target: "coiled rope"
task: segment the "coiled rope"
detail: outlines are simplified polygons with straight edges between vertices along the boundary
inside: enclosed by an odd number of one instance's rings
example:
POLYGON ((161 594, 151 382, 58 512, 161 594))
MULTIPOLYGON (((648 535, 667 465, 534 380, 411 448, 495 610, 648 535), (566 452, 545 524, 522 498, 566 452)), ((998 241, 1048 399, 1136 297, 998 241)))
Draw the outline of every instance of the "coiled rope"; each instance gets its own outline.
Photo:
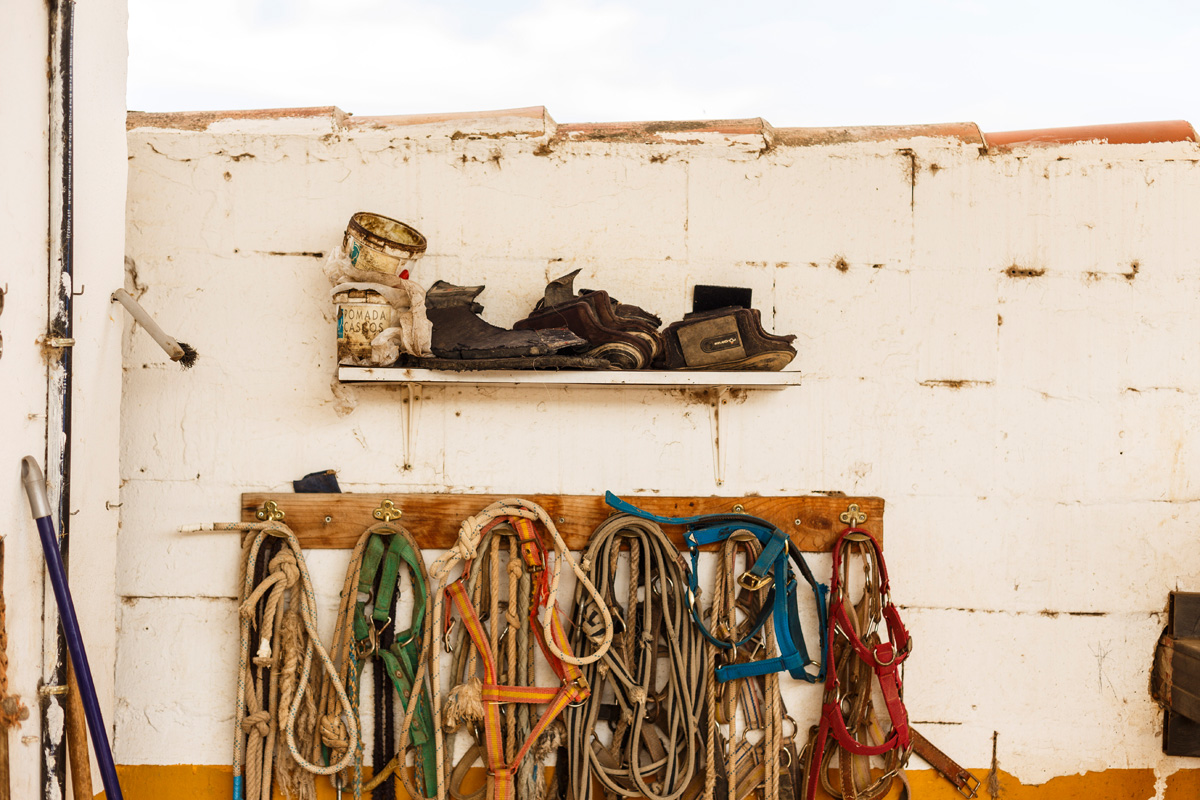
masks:
POLYGON ((292 763, 311 774, 331 774, 349 765, 359 738, 353 710, 333 663, 318 639, 315 591, 296 535, 279 520, 260 523, 215 523, 211 530, 246 531, 242 551, 242 584, 239 595, 240 641, 233 770, 235 800, 268 800, 271 796, 272 771, 279 777, 280 789, 305 799, 316 797, 312 780, 292 771, 292 763), (316 710, 310 679, 314 652, 332 684, 344 713, 345 729, 350 745, 341 762, 327 767, 310 762, 301 753, 314 733, 316 710), (258 557, 266 541, 280 539, 283 544, 266 548, 271 554, 264 567, 258 557), (280 726, 290 759, 283 759, 277 736, 280 726), (251 628, 258 633, 257 651, 251 656, 251 628))
POLYGON ((584 667, 584 675, 593 691, 583 703, 566 711, 566 750, 560 750, 559 770, 568 775, 566 790, 576 800, 592 800, 594 778, 601 783, 605 797, 644 797, 650 800, 680 800, 700 771, 700 723, 705 697, 705 640, 691 618, 686 595, 690 575, 686 562, 657 524, 625 513, 609 517, 593 532, 582 565, 604 598, 600 606, 577 584, 571 645, 577 653, 588 653, 599 641, 601 611, 608 607, 617 623, 613 643, 599 662, 584 667), (623 552, 627 554, 629 583, 624 588, 624 605, 618 602, 618 574, 623 552), (596 733, 605 719, 612 735, 606 747, 596 733), (666 677, 659 675, 665 664, 666 677))

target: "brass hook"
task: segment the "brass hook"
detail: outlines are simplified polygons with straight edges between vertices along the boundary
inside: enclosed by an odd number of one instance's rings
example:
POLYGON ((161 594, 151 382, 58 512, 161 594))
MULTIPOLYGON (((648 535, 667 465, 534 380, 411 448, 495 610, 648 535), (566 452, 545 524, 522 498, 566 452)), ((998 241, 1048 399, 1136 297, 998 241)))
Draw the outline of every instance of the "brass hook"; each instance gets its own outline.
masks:
POLYGON ((400 519, 403 512, 394 505, 393 501, 389 499, 382 500, 381 507, 374 510, 373 514, 374 518, 385 522, 389 522, 394 519, 400 519))
POLYGON ((256 518, 261 521, 282 521, 285 517, 285 512, 279 508, 276 502, 268 500, 264 504, 256 513, 256 518))
POLYGON ((866 522, 868 518, 866 514, 862 512, 858 504, 855 503, 850 505, 847 511, 842 513, 839 518, 844 523, 852 527, 857 527, 866 522))

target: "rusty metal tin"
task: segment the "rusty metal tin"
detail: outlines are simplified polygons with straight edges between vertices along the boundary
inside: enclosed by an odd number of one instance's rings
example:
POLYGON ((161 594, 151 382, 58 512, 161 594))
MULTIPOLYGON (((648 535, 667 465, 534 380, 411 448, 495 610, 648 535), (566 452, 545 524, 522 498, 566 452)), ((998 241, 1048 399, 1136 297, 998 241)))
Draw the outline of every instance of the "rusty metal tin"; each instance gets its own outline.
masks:
POLYGON ((352 290, 334 294, 333 301, 338 306, 337 329, 337 352, 339 363, 351 357, 362 358, 371 356, 371 340, 386 328, 399 326, 399 314, 380 293, 369 290, 352 290))
POLYGON ((408 269, 425 253, 427 245, 426 238, 414 228, 406 224, 380 215, 367 212, 359 212, 353 215, 345 231, 343 246, 353 266, 359 269, 375 271, 398 276, 405 279, 409 277, 408 269))

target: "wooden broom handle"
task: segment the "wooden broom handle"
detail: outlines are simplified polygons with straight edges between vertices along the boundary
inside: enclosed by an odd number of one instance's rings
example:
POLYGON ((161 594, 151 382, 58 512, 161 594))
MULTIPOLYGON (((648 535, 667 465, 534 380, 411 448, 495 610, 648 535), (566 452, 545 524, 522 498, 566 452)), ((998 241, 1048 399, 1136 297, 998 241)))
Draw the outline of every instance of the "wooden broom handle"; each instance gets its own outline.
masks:
POLYGON ((91 769, 85 715, 72 661, 67 655, 67 690, 65 708, 65 729, 72 780, 72 791, 74 800, 92 800, 94 796, 91 777, 91 769))

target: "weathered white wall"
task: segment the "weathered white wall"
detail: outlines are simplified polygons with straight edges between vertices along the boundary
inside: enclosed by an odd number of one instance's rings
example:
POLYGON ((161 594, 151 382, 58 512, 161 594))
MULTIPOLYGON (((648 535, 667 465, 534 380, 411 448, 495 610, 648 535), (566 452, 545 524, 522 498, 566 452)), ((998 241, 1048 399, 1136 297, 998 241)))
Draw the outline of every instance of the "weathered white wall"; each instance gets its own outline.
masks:
MULTIPOLYGON (((142 335, 128 340, 123 404, 118 755, 123 764, 228 763, 233 709, 236 534, 174 534, 180 524, 236 517, 243 490, 286 490, 303 473, 333 466, 346 490, 716 494, 843 491, 887 498, 886 543, 895 594, 917 641, 906 675, 910 714, 935 741, 973 768, 998 763, 1026 782, 1109 767, 1153 767, 1164 775, 1184 765, 1160 755, 1159 714, 1147 694, 1148 670, 1168 590, 1200 586, 1191 550, 1200 516, 1199 235, 1200 148, 1193 144, 1051 147, 981 154, 978 142, 947 137, 796 146, 755 133, 663 133, 659 142, 554 138, 553 123, 531 115, 404 124, 315 115, 298 119, 171 122, 132 118, 127 247, 146 306, 202 354, 196 369, 182 374, 142 335), (804 386, 752 394, 722 415, 728 483, 715 486, 709 409, 671 392, 648 389, 425 389, 417 410, 415 457, 405 468, 400 390, 330 386, 335 373, 333 315, 318 256, 338 244, 347 219, 356 210, 376 211, 413 223, 431 243, 413 278, 486 284, 486 317, 504 325, 524 315, 548 279, 582 266, 581 286, 600 287, 676 320, 687 308, 694 283, 751 285, 768 329, 796 334, 804 386), (1012 266, 1041 276, 1009 278, 1012 266)), ((318 552, 310 560, 331 612, 346 553, 318 552)), ((817 716, 820 689, 791 683, 786 701, 803 729, 817 716)), ((812 558, 819 575, 829 571, 828 557, 812 558)))
MULTIPOLYGON (((53 599, 43 581, 43 555, 19 476, 19 459, 30 454, 46 465, 47 366, 36 339, 47 330, 50 121, 48 70, 49 23, 46 4, 0 1, 0 69, 4 96, 0 108, 0 173, 5 179, 0 200, 0 235, 7 253, 0 271, 0 289, 7 288, 0 328, 4 346, 0 361, 0 417, 3 421, 0 449, 0 513, 5 522, 4 597, 6 602, 10 691, 21 696, 32 715, 11 738, 12 797, 39 797, 40 743, 37 689, 47 667, 43 659, 43 597, 53 599)), ((107 294, 122 281, 126 169, 124 129, 126 10, 125 0, 105 0, 78 5, 76 16, 75 135, 75 268, 77 292, 75 319, 74 467, 72 477, 71 585, 103 711, 112 723, 116 628, 115 584, 118 486, 118 444, 121 373, 120 326, 110 316, 107 294)))
POLYGON ((45 331, 47 310, 48 118, 47 68, 48 22, 45 6, 6 0, 1 7, 6 24, 0 26, 0 72, 4 77, 4 102, 0 104, 0 174, 5 176, 6 189, 0 196, 0 237, 7 243, 8 257, 0 271, 0 289, 7 289, 0 325, 4 348, 0 358, 0 413, 4 419, 0 450, 0 513, 4 520, 4 594, 8 643, 10 692, 20 695, 32 715, 10 738, 11 785, 14 797, 38 797, 40 734, 36 693, 42 667, 42 553, 19 477, 19 459, 32 453, 41 461, 45 455, 46 368, 32 340, 45 331))

